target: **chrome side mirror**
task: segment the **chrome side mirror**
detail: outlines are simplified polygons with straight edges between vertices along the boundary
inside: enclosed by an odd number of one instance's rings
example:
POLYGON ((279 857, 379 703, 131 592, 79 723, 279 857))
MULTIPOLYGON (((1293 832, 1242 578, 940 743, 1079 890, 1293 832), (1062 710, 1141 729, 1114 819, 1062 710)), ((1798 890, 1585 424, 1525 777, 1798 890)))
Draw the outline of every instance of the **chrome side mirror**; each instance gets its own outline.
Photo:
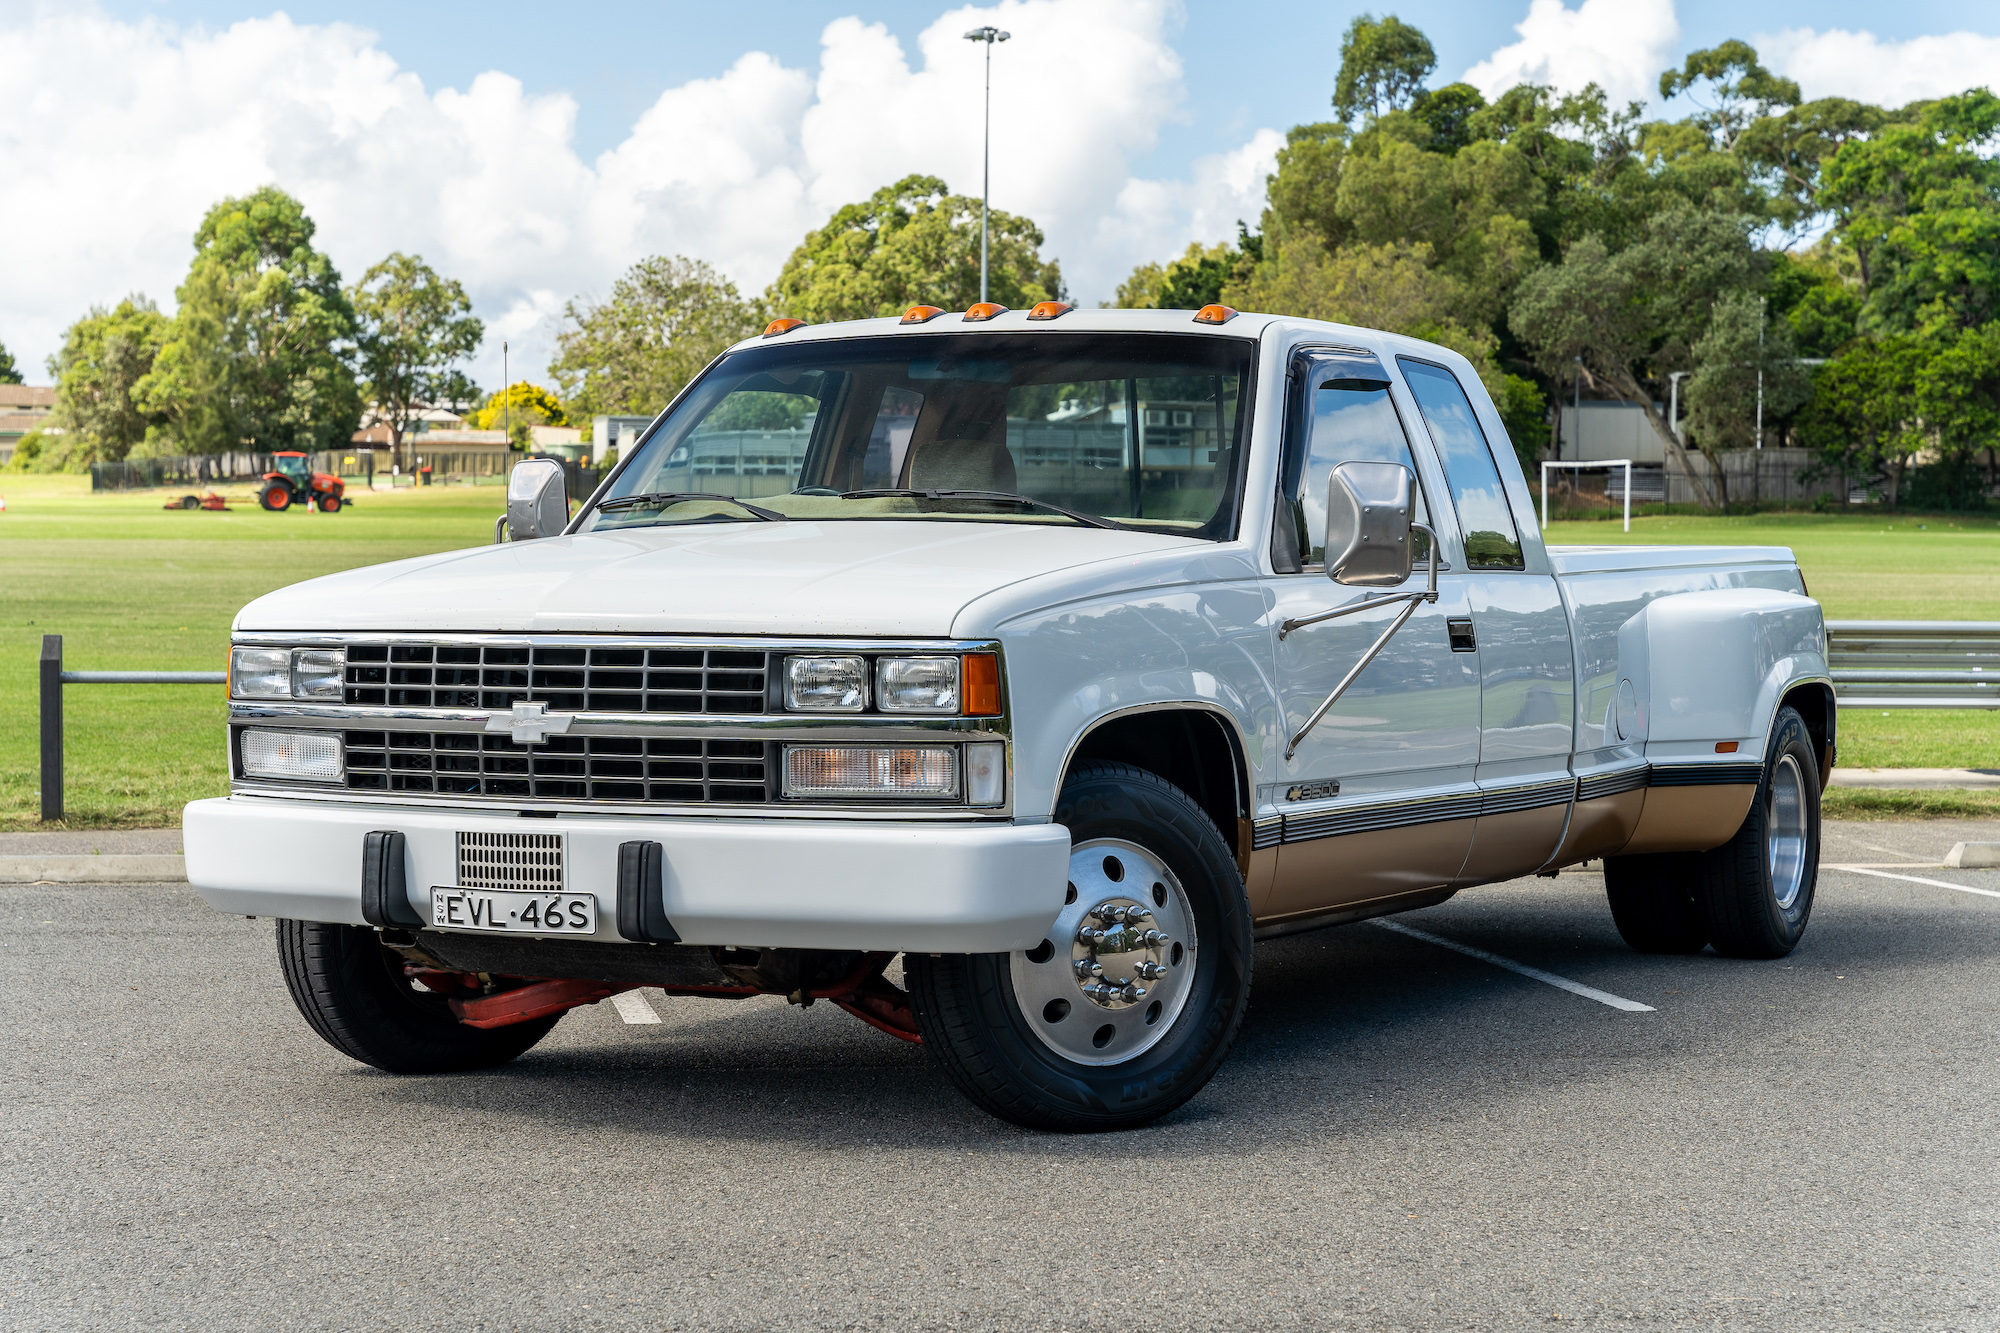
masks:
POLYGON ((1326 509, 1325 567, 1328 577, 1342 586, 1397 587, 1409 579, 1414 563, 1412 524, 1415 482, 1411 470, 1399 464, 1350 461, 1335 466, 1329 479, 1326 509))
POLYGON ((506 512, 501 522, 508 541, 522 541, 557 535, 566 527, 570 516, 564 469, 560 463, 548 458, 531 458, 515 465, 508 479, 506 512))

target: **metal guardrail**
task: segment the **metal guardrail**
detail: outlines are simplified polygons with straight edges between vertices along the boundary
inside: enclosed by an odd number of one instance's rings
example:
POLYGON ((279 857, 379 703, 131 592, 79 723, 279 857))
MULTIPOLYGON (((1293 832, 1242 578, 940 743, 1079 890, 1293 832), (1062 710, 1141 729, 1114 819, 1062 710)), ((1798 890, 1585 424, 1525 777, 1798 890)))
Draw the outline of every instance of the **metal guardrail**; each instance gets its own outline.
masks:
POLYGON ((64 771, 63 686, 73 684, 225 684, 226 672, 148 672, 138 671, 70 672, 63 671, 62 635, 43 635, 40 663, 40 733, 41 819, 45 822, 60 821, 64 813, 64 771))
POLYGON ((1830 666, 1838 706, 1846 708, 1915 709, 2000 709, 2000 622, 1908 621, 1836 621, 1827 621, 1830 666))

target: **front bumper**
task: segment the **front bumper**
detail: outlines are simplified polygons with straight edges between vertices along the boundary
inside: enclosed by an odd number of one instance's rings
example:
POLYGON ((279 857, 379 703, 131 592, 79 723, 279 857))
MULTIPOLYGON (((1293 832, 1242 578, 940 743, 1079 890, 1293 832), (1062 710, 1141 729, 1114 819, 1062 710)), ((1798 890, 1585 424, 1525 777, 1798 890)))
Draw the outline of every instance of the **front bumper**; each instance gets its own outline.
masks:
POLYGON ((183 833, 188 879, 209 906, 231 913, 361 925, 362 840, 369 831, 394 830, 406 835, 410 905, 428 920, 430 886, 456 884, 458 832, 562 833, 565 846, 565 891, 596 895, 600 940, 617 942, 616 852, 621 841, 650 840, 663 844, 665 910, 677 933, 689 944, 957 953, 1010 951, 1035 946, 1065 903, 1069 834, 1061 825, 619 817, 574 815, 532 820, 467 811, 389 808, 237 796, 192 802, 185 809, 183 833))

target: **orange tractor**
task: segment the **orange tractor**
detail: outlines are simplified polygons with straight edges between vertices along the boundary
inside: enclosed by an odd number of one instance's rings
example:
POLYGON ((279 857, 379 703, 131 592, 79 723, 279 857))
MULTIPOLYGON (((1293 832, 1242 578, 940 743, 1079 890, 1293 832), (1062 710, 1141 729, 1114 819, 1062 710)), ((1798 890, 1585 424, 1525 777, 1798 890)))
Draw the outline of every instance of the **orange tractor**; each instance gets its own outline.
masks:
POLYGON ((275 512, 287 510, 295 505, 316 505, 321 512, 338 512, 344 505, 344 484, 338 476, 311 471, 306 453, 301 452, 281 452, 273 454, 274 470, 263 475, 257 499, 262 508, 275 512))

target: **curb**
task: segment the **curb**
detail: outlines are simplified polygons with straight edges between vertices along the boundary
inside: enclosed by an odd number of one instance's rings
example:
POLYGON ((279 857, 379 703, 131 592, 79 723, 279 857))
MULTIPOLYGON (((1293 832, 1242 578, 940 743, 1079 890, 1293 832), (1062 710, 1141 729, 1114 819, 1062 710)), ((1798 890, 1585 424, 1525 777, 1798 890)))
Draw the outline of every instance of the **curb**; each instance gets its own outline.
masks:
POLYGON ((78 884, 186 882, 185 856, 174 854, 73 855, 0 856, 0 884, 54 883, 78 884))

